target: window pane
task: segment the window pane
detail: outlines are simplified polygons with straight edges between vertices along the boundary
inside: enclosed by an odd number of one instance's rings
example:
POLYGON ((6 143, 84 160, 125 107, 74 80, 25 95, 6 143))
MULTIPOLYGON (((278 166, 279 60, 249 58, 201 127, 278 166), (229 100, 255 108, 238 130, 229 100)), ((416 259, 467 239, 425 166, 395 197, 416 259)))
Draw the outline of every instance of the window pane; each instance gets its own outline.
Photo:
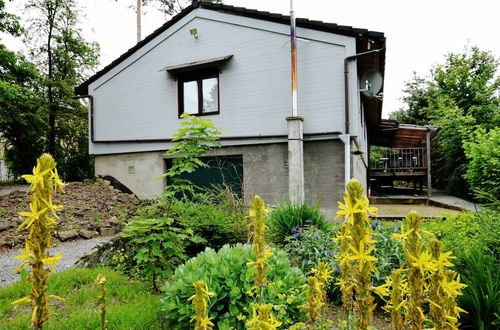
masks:
POLYGON ((190 114, 197 114, 198 112, 198 92, 197 81, 189 81, 183 83, 183 92, 184 112, 190 114))
POLYGON ((203 112, 218 112, 218 80, 219 79, 215 78, 202 79, 203 87, 203 112))

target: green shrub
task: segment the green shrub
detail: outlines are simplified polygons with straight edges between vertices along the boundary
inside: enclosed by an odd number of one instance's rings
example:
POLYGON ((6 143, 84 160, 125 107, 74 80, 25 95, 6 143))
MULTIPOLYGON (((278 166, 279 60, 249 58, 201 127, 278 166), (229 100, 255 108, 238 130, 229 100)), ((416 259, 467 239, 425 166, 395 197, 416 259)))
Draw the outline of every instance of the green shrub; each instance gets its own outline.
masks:
POLYGON ((461 317, 462 328, 477 329, 481 330, 499 328, 500 326, 500 268, 497 260, 493 257, 481 251, 473 251, 470 257, 464 261, 463 266, 459 267, 459 272, 462 278, 462 282, 468 286, 462 290, 463 295, 458 298, 459 307, 467 311, 461 317))
POLYGON ((500 126, 487 132, 483 129, 478 129, 472 141, 466 142, 464 144, 465 153, 469 161, 466 166, 467 170, 464 176, 471 188, 479 198, 483 197, 485 193, 494 197, 498 203, 500 196, 500 126))
POLYGON ((189 243, 201 243, 203 239, 186 230, 173 226, 174 220, 171 218, 155 218, 149 219, 137 218, 127 224, 122 233, 122 237, 127 240, 127 254, 130 258, 121 260, 117 265, 120 265, 126 273, 145 279, 151 279, 153 287, 157 292, 157 280, 165 279, 171 276, 175 267, 185 261, 188 257, 185 252, 186 248, 189 243))
MULTIPOLYGON (((218 329, 244 329, 246 320, 251 313, 250 304, 255 300, 254 273, 252 268, 245 265, 248 261, 254 259, 252 247, 247 245, 238 244, 234 246, 225 245, 217 252, 209 248, 204 251, 177 268, 171 280, 165 284, 162 290, 166 293, 162 303, 166 318, 170 323, 170 329, 191 329, 192 325, 188 322, 194 315, 193 309, 187 299, 194 294, 193 282, 200 280, 206 281, 209 291, 215 292, 215 296, 210 299, 208 311, 209 316, 218 329)), ((274 316, 285 324, 290 324, 305 314, 297 307, 305 302, 305 298, 301 295, 299 287, 305 283, 305 278, 299 269, 291 266, 286 254, 282 251, 273 250, 273 255, 269 260, 269 267, 266 274, 268 281, 265 291, 266 302, 275 305, 274 316)))
POLYGON ((375 286, 382 285, 387 277, 395 270, 401 267, 405 260, 404 253, 402 249, 401 243, 391 237, 395 233, 400 233, 400 226, 398 223, 390 222, 383 222, 376 220, 371 225, 373 237, 375 241, 375 250, 374 254, 377 258, 377 260, 374 264, 378 271, 374 273, 373 281, 375 286))
MULTIPOLYGON (((296 227, 292 228, 292 235, 285 238, 285 245, 283 249, 288 255, 293 265, 299 268, 308 276, 312 275, 311 269, 316 268, 319 262, 325 262, 332 271, 332 277, 337 278, 339 274, 339 261, 337 257, 339 253, 339 246, 331 239, 336 235, 330 231, 326 232, 307 224, 303 227, 296 227)), ((340 303, 340 292, 335 280, 331 280, 327 286, 326 290, 329 302, 336 305, 340 303)))
POLYGON ((305 204, 296 204, 288 202, 277 207, 270 213, 267 222, 269 227, 270 237, 271 240, 280 245, 285 244, 285 238, 293 234, 292 229, 295 228, 304 227, 306 224, 312 225, 323 231, 330 231, 332 228, 332 223, 328 222, 324 214, 320 211, 319 207, 312 207, 305 204), (306 220, 311 220, 307 222, 307 224, 306 220))
POLYGON ((445 246, 445 250, 452 251, 454 255, 458 257, 454 264, 459 265, 475 253, 488 253, 499 256, 500 250, 500 215, 496 211, 489 210, 474 212, 463 212, 446 216, 446 218, 438 218, 428 221, 424 224, 424 229, 433 233, 436 237, 442 241, 445 246))
POLYGON ((292 264, 300 268, 306 275, 310 275, 311 269, 316 267, 319 262, 325 262, 329 265, 331 269, 335 269, 338 265, 338 261, 335 257, 339 252, 339 247, 332 239, 333 235, 332 232, 326 232, 319 229, 314 226, 306 226, 302 227, 297 226, 291 229, 292 235, 285 238, 285 245, 283 249, 288 254, 292 264))

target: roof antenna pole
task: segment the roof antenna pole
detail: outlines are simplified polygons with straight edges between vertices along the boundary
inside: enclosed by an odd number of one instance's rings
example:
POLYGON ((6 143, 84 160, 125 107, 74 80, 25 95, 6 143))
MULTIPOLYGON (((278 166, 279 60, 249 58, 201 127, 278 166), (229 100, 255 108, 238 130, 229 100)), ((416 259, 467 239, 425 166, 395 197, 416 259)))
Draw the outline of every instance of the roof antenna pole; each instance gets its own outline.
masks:
POLYGON ((298 112, 297 105, 298 104, 297 97, 297 46, 296 27, 295 14, 293 4, 293 0, 290 0, 290 15, 291 25, 290 30, 291 52, 291 69, 292 91, 292 116, 294 117, 298 116, 298 112))

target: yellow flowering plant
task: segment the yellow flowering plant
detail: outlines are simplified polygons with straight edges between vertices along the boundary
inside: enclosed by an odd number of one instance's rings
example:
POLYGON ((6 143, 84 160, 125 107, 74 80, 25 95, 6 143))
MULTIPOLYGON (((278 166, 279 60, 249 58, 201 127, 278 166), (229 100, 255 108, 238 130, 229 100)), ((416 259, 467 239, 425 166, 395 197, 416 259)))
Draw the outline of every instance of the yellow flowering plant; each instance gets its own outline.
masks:
POLYGON ((337 214, 336 219, 343 219, 342 226, 339 234, 335 240, 339 242, 341 247, 340 264, 341 276, 337 283, 342 291, 343 305, 347 311, 354 309, 356 316, 356 327, 359 329, 365 329, 369 326, 375 306, 374 299, 372 295, 373 288, 371 280, 372 273, 377 271, 373 264, 377 259, 371 255, 374 249, 373 244, 376 242, 372 238, 369 215, 376 215, 377 209, 369 206, 368 198, 363 193, 363 188, 359 180, 351 179, 346 188, 347 192, 344 197, 344 203, 339 203, 340 210, 337 214))
POLYGON ((201 281, 194 282, 193 285, 196 291, 195 295, 194 295, 187 299, 194 304, 195 315, 190 322, 195 321, 195 330, 206 330, 211 329, 214 325, 211 321, 207 314, 207 310, 208 306, 207 301, 210 297, 215 295, 215 293, 209 291, 207 285, 204 281, 200 280, 201 281))
POLYGON ((447 268, 453 266, 451 252, 443 252, 442 242, 434 238, 430 239, 428 248, 424 249, 424 235, 432 235, 421 229, 424 219, 416 212, 412 211, 407 216, 405 222, 401 227, 401 233, 392 235, 396 239, 401 239, 406 261, 402 268, 394 271, 384 286, 391 289, 390 293, 382 294, 391 297, 385 309, 391 311, 391 325, 393 329, 405 328, 416 329, 423 329, 429 322, 436 329, 458 329, 458 324, 459 313, 465 312, 456 305, 456 299, 465 285, 460 282, 460 277, 453 271, 447 268))
POLYGON ((300 306, 307 311, 312 322, 315 322, 326 304, 326 293, 325 288, 328 282, 332 278, 331 273, 333 272, 329 268, 325 262, 319 262, 317 268, 312 270, 313 276, 307 277, 307 284, 303 286, 306 288, 306 304, 300 306))
POLYGON ((63 300, 62 298, 51 295, 47 297, 47 281, 49 273, 54 270, 53 265, 61 258, 60 253, 52 257, 47 250, 51 245, 51 233, 58 224, 54 218, 58 218, 57 213, 63 206, 53 204, 53 196, 56 191, 64 192, 63 184, 58 175, 55 162, 52 156, 48 154, 44 154, 38 158, 32 174, 22 176, 30 185, 28 192, 31 201, 29 207, 31 211, 18 213, 26 220, 18 227, 18 231, 28 228, 29 232, 24 249, 20 249, 21 255, 14 258, 23 260, 14 272, 18 273, 21 269, 29 267, 31 271, 26 280, 32 283, 29 296, 16 301, 11 304, 28 303, 32 305, 31 327, 39 330, 48 319, 49 314, 47 298, 63 300))
POLYGON ((283 324, 274 318, 271 312, 273 305, 264 303, 263 288, 267 283, 266 270, 268 266, 268 260, 273 254, 267 246, 264 233, 267 228, 265 218, 269 211, 266 207, 264 201, 258 196, 254 196, 251 205, 248 217, 251 220, 248 226, 249 230, 249 239, 252 243, 255 261, 249 261, 246 266, 253 266, 255 277, 254 283, 258 291, 258 299, 259 303, 252 305, 252 318, 247 322, 247 326, 251 329, 257 330, 274 329, 283 324))
POLYGON ((94 286, 99 289, 101 290, 101 294, 98 298, 98 303, 100 308, 100 312, 99 312, 101 320, 101 330, 105 330, 108 322, 106 319, 106 292, 107 294, 106 285, 107 280, 102 274, 98 274, 94 282, 94 286))

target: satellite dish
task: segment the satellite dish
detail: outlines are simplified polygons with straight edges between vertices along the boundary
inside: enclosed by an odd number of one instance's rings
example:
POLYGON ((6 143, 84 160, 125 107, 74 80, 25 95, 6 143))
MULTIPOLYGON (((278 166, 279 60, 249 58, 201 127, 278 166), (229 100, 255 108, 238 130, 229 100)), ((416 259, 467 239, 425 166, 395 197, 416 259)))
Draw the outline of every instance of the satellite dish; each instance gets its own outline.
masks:
POLYGON ((382 87, 383 83, 383 78, 380 72, 374 69, 370 69, 364 73, 360 80, 359 86, 360 90, 365 96, 370 97, 374 96, 379 93, 382 87))

